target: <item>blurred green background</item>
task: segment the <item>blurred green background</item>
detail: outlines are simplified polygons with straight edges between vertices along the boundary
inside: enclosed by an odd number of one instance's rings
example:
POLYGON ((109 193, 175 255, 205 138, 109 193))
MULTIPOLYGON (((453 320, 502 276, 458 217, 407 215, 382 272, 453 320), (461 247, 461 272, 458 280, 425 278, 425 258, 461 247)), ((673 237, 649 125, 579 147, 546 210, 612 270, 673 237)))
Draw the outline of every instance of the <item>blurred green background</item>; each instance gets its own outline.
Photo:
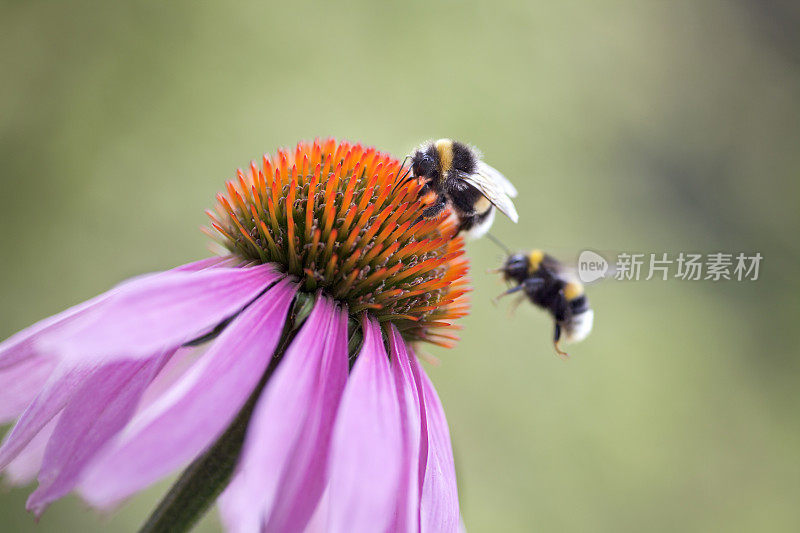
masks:
MULTIPOLYGON (((402 156, 423 140, 448 135, 474 144, 519 187, 519 226, 499 217, 493 233, 515 249, 540 247, 568 259, 583 249, 649 252, 760 252, 764 257, 758 282, 608 282, 588 287, 596 313, 595 332, 563 362, 551 352, 551 322, 543 313, 524 305, 509 320, 507 302, 496 307, 490 301, 504 286, 485 271, 502 261, 497 247, 485 240, 470 244, 475 292, 460 346, 453 350, 431 350, 443 363, 430 371, 445 405, 453 434, 464 519, 469 531, 797 531, 800 527, 800 459, 798 289, 800 170, 800 8, 789 0, 709 2, 379 2, 214 5, 202 3, 4 2, 0 14, 0 200, 0 338, 141 272, 165 269, 206 255, 207 238, 198 230, 215 193, 239 165, 301 139, 330 135, 364 142, 402 156)), ((114 517, 97 517, 72 496, 51 507, 37 526, 23 508, 31 487, 0 492, 0 531, 134 531, 166 488, 163 484, 133 500, 114 517)), ((213 514, 200 525, 207 532, 220 528, 213 514)))

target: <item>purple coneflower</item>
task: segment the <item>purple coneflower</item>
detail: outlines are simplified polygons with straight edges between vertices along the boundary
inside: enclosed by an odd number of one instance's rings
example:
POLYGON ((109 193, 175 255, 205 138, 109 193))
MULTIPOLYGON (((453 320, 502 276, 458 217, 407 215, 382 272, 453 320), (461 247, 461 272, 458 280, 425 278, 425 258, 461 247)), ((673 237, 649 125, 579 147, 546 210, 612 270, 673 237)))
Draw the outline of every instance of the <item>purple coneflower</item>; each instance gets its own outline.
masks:
POLYGON ((446 218, 421 219, 420 184, 412 181, 394 190, 401 162, 376 150, 330 140, 301 144, 240 172, 219 197, 210 232, 229 250, 229 254, 130 280, 99 296, 31 326, 0 344, 0 423, 17 420, 0 449, 0 467, 13 483, 39 481, 26 506, 39 516, 50 503, 74 490, 98 509, 111 509, 128 497, 184 467, 183 473, 143 529, 187 528, 217 499, 225 527, 232 531, 452 531, 458 529, 459 513, 455 474, 447 422, 437 394, 417 360, 412 346, 422 341, 449 346, 455 341, 453 320, 467 314, 467 261, 453 223, 446 218))

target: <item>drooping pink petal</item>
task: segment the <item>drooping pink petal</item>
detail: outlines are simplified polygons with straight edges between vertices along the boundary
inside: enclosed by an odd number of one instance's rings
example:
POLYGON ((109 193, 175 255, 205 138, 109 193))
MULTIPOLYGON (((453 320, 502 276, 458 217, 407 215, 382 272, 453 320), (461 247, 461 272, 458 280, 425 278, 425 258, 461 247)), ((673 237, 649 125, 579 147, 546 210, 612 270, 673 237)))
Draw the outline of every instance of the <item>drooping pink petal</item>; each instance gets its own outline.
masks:
POLYGON ((396 328, 392 325, 389 336, 391 355, 391 366, 394 377, 400 410, 402 433, 401 471, 403 475, 396 497, 396 511, 392 530, 400 532, 408 532, 419 531, 420 523, 420 482, 421 442, 426 441, 427 437, 421 434, 422 428, 422 406, 419 401, 418 388, 414 378, 409 355, 405 342, 396 328))
POLYGON ((240 410, 266 370, 281 335, 283 324, 297 286, 283 279, 252 304, 229 324, 199 361, 165 394, 134 417, 126 428, 114 438, 88 469, 79 486, 79 491, 88 502, 97 507, 108 508, 184 465, 197 456, 223 433, 240 410))
POLYGON ((44 334, 52 334, 68 325, 107 299, 117 289, 113 289, 107 292, 72 307, 60 313, 44 319, 25 329, 11 336, 0 344, 0 369, 4 369, 16 364, 32 356, 36 353, 34 344, 38 337, 44 334))
POLYGON ((329 533, 335 530, 329 525, 330 507, 330 487, 327 487, 323 493, 316 508, 303 532, 306 533, 329 533))
POLYGON ((388 356, 384 348, 380 326, 373 319, 364 319, 364 343, 348 380, 337 418, 331 450, 331 465, 329 485, 329 531, 369 532, 378 531, 389 531, 396 511, 398 494, 407 477, 403 471, 403 435, 397 391, 388 356))
MULTIPOLYGON (((7 368, 35 354, 34 345, 37 337, 46 333, 51 335, 81 316, 105 300, 127 283, 123 284, 91 299, 74 306, 60 313, 42 320, 0 343, 0 369, 7 368)), ((171 272, 195 272, 209 268, 230 265, 232 258, 228 257, 212 257, 177 267, 171 272)), ((159 274, 148 274, 128 281, 128 283, 150 279, 159 274)))
POLYGON ((281 277, 270 264, 246 268, 212 268, 197 272, 169 271, 137 278, 121 285, 110 293, 109 297, 69 325, 51 334, 45 332, 38 340, 35 347, 44 352, 52 352, 73 360, 90 360, 146 357, 159 351, 175 347, 198 337, 240 310, 270 284, 281 277))
POLYGON ((419 386, 420 395, 426 417, 424 431, 427 435, 427 457, 422 486, 420 509, 422 531, 453 532, 459 531, 461 527, 455 468, 449 430, 443 407, 431 381, 412 354, 411 361, 415 379, 419 386))
POLYGON ((46 449, 38 478, 39 486, 28 500, 27 508, 39 516, 48 504, 65 495, 74 488, 83 469, 101 448, 128 422, 135 411, 145 389, 166 362, 174 354, 175 349, 144 360, 128 360, 112 362, 99 369, 84 382, 61 413, 58 422, 46 449))
POLYGON ((202 355, 206 351, 207 347, 185 347, 177 350, 169 359, 153 380, 147 387, 142 397, 138 410, 141 411, 170 390, 181 378, 198 360, 202 355))
POLYGON ((13 365, 0 370, 0 425, 17 418, 34 399, 42 388, 58 362, 52 359, 40 357, 30 357, 13 365))
POLYGON ((319 297, 313 311, 290 346, 259 399, 249 426, 236 477, 221 497, 220 506, 224 523, 231 531, 302 531, 315 510, 325 486, 332 427, 347 375, 346 313, 323 297, 319 297))
POLYGON ((281 495, 274 503, 265 525, 266 531, 292 531, 304 528, 317 506, 326 484, 329 456, 329 447, 336 415, 347 378, 348 368, 347 333, 347 313, 337 307, 332 318, 332 330, 326 341, 316 394, 309 406, 310 416, 292 460, 287 466, 281 488, 281 495))
POLYGON ((35 480, 41 466, 47 444, 54 430, 60 415, 56 415, 28 444, 8 465, 3 472, 5 478, 11 485, 25 485, 35 480))
POLYGON ((4 469, 28 444, 50 420, 59 413, 79 389, 82 383, 92 375, 98 369, 99 365, 72 365, 63 363, 55 369, 35 399, 24 411, 15 425, 6 437, 0 450, 0 470, 4 469))

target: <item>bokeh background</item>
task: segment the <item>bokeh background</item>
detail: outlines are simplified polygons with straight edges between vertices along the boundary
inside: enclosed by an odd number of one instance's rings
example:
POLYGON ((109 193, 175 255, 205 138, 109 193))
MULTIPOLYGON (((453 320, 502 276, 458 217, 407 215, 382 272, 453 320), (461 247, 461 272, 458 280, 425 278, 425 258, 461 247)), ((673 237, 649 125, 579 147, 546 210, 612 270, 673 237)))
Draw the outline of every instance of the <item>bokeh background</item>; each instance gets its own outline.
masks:
MULTIPOLYGON (((488 240, 471 243, 475 305, 456 350, 430 350, 442 363, 430 370, 448 413, 456 455, 463 515, 469 531, 797 531, 800 527, 800 388, 798 278, 800 211, 800 57, 798 5, 790 0, 635 2, 361 2, 203 3, 3 2, 0 15, 0 338, 139 273, 167 268, 205 256, 207 239, 198 229, 222 181, 262 153, 304 139, 330 135, 364 142, 402 156, 423 140, 447 135, 473 143, 518 185, 519 226, 499 217, 493 232, 514 249, 541 247, 567 259, 583 249, 646 252, 760 252, 764 257, 758 282, 651 281, 602 283, 588 288, 596 314, 595 332, 564 363, 551 352, 549 318, 524 305, 509 319, 507 306, 490 303, 503 285, 485 271, 501 262, 500 251, 488 240)), ((134 531, 169 485, 165 483, 134 499, 113 517, 97 517, 75 497, 56 503, 36 526, 23 504, 32 487, 0 491, 0 531, 134 531)), ((199 525, 204 532, 220 529, 214 513, 199 525)))

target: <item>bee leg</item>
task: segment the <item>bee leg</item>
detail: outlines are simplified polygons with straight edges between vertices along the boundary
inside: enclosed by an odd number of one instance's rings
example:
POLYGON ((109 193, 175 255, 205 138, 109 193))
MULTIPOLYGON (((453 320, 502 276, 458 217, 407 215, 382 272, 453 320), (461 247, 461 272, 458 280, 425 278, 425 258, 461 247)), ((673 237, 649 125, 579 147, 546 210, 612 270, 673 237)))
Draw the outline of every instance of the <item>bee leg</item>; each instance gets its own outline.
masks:
POLYGON ((446 199, 440 195, 435 202, 423 210, 421 215, 414 221, 414 225, 424 219, 429 219, 433 218, 442 213, 447 205, 446 199))
POLYGON ((518 285, 514 287, 513 287, 502 293, 496 297, 492 300, 495 305, 496 305, 499 300, 504 296, 517 292, 523 289, 523 285, 518 285))
POLYGON ((560 349, 561 327, 559 323, 555 323, 553 343, 556 352, 560 358, 566 360, 569 354, 560 349))
POLYGON ((434 203, 423 210, 421 218, 429 219, 434 217, 441 213, 445 208, 447 204, 444 196, 439 196, 434 203))
POLYGON ((542 287, 545 283, 544 279, 538 278, 534 278, 530 277, 524 280, 523 285, 526 291, 532 292, 542 287))
POLYGON ((523 295, 519 295, 519 297, 518 297, 514 300, 509 308, 508 315, 510 317, 514 316, 514 314, 521 303, 525 300, 525 296, 523 295))

